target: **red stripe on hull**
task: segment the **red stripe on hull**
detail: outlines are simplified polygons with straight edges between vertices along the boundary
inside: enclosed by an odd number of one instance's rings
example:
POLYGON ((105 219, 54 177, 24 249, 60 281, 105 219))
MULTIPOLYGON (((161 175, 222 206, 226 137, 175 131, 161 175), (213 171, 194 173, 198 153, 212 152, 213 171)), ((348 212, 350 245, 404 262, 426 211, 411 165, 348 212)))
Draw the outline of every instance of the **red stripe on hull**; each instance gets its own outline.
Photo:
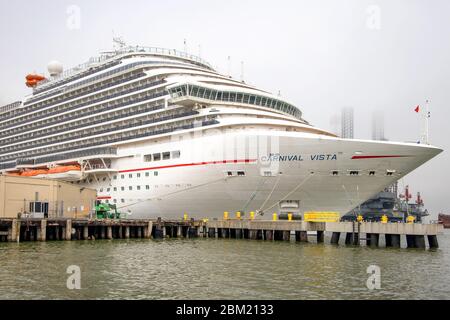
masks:
POLYGON ((153 170, 181 167, 194 166, 205 165, 214 164, 218 164, 239 163, 247 163, 254 162, 257 160, 255 159, 241 159, 239 160, 229 160, 215 161, 205 162, 193 163, 181 164, 162 166, 155 167, 141 168, 134 169, 120 170, 119 173, 123 173, 140 171, 153 170))
POLYGON ((97 200, 104 200, 111 199, 111 196, 101 196, 97 197, 97 200))
POLYGON ((352 159, 371 159, 388 158, 397 158, 404 157, 408 157, 410 156, 402 155, 380 155, 378 156, 352 156, 351 160, 352 159))

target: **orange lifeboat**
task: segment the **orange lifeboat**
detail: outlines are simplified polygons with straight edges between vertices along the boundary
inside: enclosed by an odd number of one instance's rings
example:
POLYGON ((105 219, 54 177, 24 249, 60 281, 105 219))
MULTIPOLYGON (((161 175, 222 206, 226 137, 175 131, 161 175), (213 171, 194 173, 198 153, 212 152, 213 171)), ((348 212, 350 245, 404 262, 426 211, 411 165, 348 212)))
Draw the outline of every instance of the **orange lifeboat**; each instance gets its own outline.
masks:
POLYGON ((70 171, 79 171, 81 170, 80 166, 74 165, 71 165, 67 166, 60 166, 50 169, 49 169, 47 173, 50 174, 62 173, 70 171))
POLYGON ((42 174, 47 174, 48 172, 48 170, 42 169, 35 169, 37 170, 32 170, 24 171, 21 175, 21 176, 25 176, 30 177, 42 174))
POLYGON ((26 79, 26 85, 29 87, 35 87, 39 82, 44 80, 46 79, 44 76, 36 74, 29 74, 25 77, 26 79))
POLYGON ((21 176, 21 172, 11 172, 6 174, 9 176, 21 176))

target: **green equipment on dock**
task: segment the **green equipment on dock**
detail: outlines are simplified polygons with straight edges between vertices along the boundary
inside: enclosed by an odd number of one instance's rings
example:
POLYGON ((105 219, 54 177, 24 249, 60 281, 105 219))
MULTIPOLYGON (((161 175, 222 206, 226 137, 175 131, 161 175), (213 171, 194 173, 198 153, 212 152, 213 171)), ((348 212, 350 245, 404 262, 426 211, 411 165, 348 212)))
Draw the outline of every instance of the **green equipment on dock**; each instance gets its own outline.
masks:
POLYGON ((98 203, 95 207, 96 214, 96 218, 99 219, 120 219, 121 213, 117 211, 117 209, 116 205, 112 204, 104 203, 98 203))

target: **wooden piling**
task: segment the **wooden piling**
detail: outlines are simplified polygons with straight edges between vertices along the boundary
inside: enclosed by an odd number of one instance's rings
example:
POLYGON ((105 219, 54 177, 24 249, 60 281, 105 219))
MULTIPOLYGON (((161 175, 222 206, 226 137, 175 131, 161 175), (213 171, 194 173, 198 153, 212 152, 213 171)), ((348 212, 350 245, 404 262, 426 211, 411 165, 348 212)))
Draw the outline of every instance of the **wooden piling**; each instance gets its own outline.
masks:
POLYGON ((69 218, 66 222, 65 231, 64 229, 65 233, 65 236, 64 234, 65 240, 69 240, 70 242, 72 235, 72 220, 70 219, 69 218))
POLYGON ((333 244, 339 244, 340 234, 340 232, 333 232, 331 238, 330 243, 333 244))
POLYGON ((414 242, 415 248, 424 249, 426 248, 425 243, 425 239, 423 235, 415 235, 414 238, 414 242))
POLYGON ((436 235, 427 235, 429 246, 431 248, 437 248, 439 247, 437 237, 436 235))
POLYGON ((317 243, 323 243, 324 241, 324 232, 322 231, 317 231, 317 243))
POLYGON ((370 234, 366 234, 367 244, 369 246, 374 247, 378 247, 379 243, 379 234, 372 233, 370 234))
POLYGON ((410 248, 415 248, 415 242, 414 235, 406 235, 407 247, 410 248))
POLYGON ((113 239, 112 230, 112 226, 107 226, 106 238, 109 239, 113 239))

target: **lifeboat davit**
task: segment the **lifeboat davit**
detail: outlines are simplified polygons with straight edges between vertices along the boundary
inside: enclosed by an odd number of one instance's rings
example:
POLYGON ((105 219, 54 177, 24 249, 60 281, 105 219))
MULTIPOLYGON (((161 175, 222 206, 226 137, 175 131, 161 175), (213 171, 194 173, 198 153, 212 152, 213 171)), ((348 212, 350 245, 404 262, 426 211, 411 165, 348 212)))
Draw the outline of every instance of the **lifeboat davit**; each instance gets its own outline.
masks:
POLYGON ((46 79, 44 76, 36 74, 29 74, 25 77, 26 79, 26 85, 29 87, 35 87, 39 82, 44 80, 46 79))

